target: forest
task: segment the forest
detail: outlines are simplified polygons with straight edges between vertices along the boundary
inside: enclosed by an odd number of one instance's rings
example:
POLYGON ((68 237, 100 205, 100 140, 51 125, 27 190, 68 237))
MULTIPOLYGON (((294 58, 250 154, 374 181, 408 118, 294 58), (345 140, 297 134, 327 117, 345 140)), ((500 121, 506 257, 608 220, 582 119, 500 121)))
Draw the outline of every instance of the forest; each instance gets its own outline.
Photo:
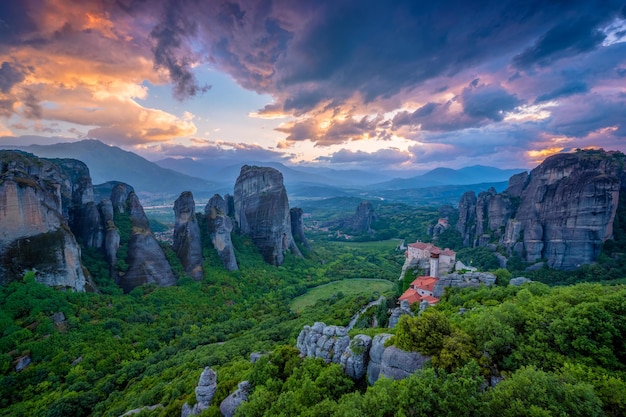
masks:
MULTIPOLYGON (((302 327, 318 321, 344 326, 364 304, 385 294, 392 308, 404 284, 397 279, 405 256, 393 243, 369 242, 358 243, 338 242, 314 233, 311 251, 302 259, 289 255, 280 268, 265 264, 249 238, 232 235, 240 271, 226 272, 209 243, 204 243, 205 277, 200 283, 186 276, 171 249, 162 244, 179 279, 174 287, 142 286, 125 295, 108 277, 103 259, 96 253, 83 250, 83 261, 100 287, 100 293, 62 292, 37 283, 31 274, 0 289, 0 416, 120 416, 130 410, 156 405, 162 406, 134 414, 140 416, 179 416, 183 403, 195 403, 194 389, 204 367, 209 366, 217 372, 218 389, 211 405, 201 416, 219 416, 219 403, 245 379, 253 386, 250 397, 236 412, 240 416, 626 416, 626 294, 620 260, 611 258, 574 272, 534 271, 533 282, 517 288, 506 284, 524 265, 514 263, 510 271, 493 264, 492 254, 475 249, 459 251, 459 256, 468 257, 484 269, 497 272, 497 286, 448 291, 441 301, 420 315, 404 316, 395 329, 368 328, 368 320, 360 320, 355 333, 394 333, 391 343, 403 349, 418 351, 432 358, 426 369, 400 381, 382 379, 372 386, 346 377, 338 365, 299 356, 294 343, 302 327), (356 294, 338 291, 294 312, 291 302, 314 287, 336 281, 365 278, 384 279, 394 283, 386 293, 356 294), (32 362, 16 373, 16 360, 28 356, 32 362), (252 364, 250 353, 262 353, 261 359, 252 364)), ((394 207, 378 220, 379 229, 393 229, 396 238, 428 238, 425 228, 439 217, 435 209, 418 210, 408 228, 411 207, 394 207)), ((455 235, 439 237, 454 243, 455 235)))

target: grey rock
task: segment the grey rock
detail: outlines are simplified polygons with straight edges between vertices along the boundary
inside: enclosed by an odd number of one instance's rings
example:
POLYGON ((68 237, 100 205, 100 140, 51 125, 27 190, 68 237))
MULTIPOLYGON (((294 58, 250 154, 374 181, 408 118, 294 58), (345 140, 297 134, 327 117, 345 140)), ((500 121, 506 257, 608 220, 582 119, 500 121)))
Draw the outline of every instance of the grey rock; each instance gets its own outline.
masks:
POLYGON ((19 372, 26 368, 32 361, 31 357, 29 355, 25 355, 25 356, 20 357, 16 360, 15 367, 15 372, 19 372))
POLYGON ((438 298, 443 296, 446 287, 459 287, 463 288, 468 287, 476 287, 482 285, 490 286, 495 284, 496 278, 494 274, 486 272, 467 272, 460 274, 456 273, 450 274, 440 277, 433 290, 433 296, 438 298))
POLYGON ((196 281, 202 280, 204 276, 202 266, 202 245, 199 226, 195 214, 195 202, 191 192, 185 191, 179 196, 174 203, 175 223, 173 238, 173 249, 176 253, 186 273, 196 281))
POLYGON ((52 315, 52 319, 54 324, 58 324, 63 322, 67 319, 66 318, 63 312, 57 312, 52 315))
POLYGON ((514 286, 520 286, 524 284, 532 281, 531 279, 524 277, 514 277, 516 278, 512 278, 509 282, 509 285, 514 286))
POLYGON ((241 233, 250 236, 267 263, 278 266, 284 262, 284 252, 288 250, 298 256, 302 256, 296 245, 292 234, 289 204, 281 173, 273 168, 244 165, 235 184, 234 197, 235 218, 241 233))
POLYGON ((170 286, 176 284, 176 279, 162 249, 154 237, 149 226, 148 220, 138 198, 134 192, 130 192, 126 204, 133 228, 128 247, 128 255, 127 262, 130 268, 119 280, 119 285, 125 292, 129 292, 136 287, 145 284, 156 284, 161 287, 170 286))
POLYGON ((350 342, 349 346, 348 346, 341 356, 340 361, 344 371, 350 378, 357 380, 361 379, 366 375, 369 358, 369 353, 372 343, 372 338, 366 335, 356 335, 350 342))
POLYGON ((320 358, 327 362, 340 363, 341 356, 348 347, 350 343, 350 339, 345 328, 340 326, 327 326, 323 323, 317 322, 312 326, 304 326, 297 339, 297 347, 303 357, 320 358))
POLYGON ((418 370, 423 369, 424 365, 430 360, 430 357, 422 355, 417 352, 407 352, 397 348, 394 346, 390 346, 384 350, 380 368, 380 376, 396 380, 405 378, 416 372, 418 370))
POLYGON ((205 214, 207 221, 207 226, 213 245, 226 269, 230 271, 238 270, 238 267, 231 238, 231 234, 233 227, 231 218, 227 215, 228 205, 227 201, 223 199, 219 194, 215 194, 209 201, 205 208, 205 214))
POLYGON ((399 307, 392 309, 392 311, 389 319, 389 323, 388 328, 395 328, 401 316, 406 315, 414 316, 415 315, 411 312, 409 303, 405 300, 402 300, 399 307))
POLYGON ((136 409, 130 410, 123 414, 118 417, 125 417, 140 413, 143 411, 151 411, 155 410, 159 408, 163 408, 163 404, 155 404, 157 405, 147 406, 141 407, 136 409))
POLYGON ((80 173, 76 178, 72 177, 59 165, 59 160, 50 161, 17 151, 0 151, 0 233, 0 285, 16 280, 21 280, 27 271, 36 271, 34 279, 46 285, 82 291, 93 287, 83 272, 83 267, 80 261, 80 249, 69 224, 70 214, 74 214, 77 209, 74 198, 80 201, 87 200, 92 197, 90 180, 86 166, 79 161, 63 160, 66 165, 75 166, 80 173))
POLYGON ((303 212, 302 208, 290 208, 290 214, 291 226, 292 232, 295 242, 300 244, 309 249, 311 248, 306 238, 304 233, 303 212))
POLYGON ((247 400, 250 388, 250 385, 248 381, 243 381, 238 384, 238 389, 233 393, 224 399, 220 405, 220 411, 224 417, 231 417, 234 415, 237 408, 241 403, 247 400))
POLYGON ((250 362, 252 363, 256 363, 263 355, 262 353, 258 352, 254 352, 250 354, 250 362))
POLYGON ((386 348, 384 346, 386 341, 394 335, 388 334, 380 334, 373 337, 372 343, 369 354, 369 360, 367 370, 367 379, 369 384, 372 385, 377 381, 380 375, 380 371, 384 352, 386 348))
POLYGON ((198 384, 195 389, 196 400, 196 404, 189 406, 187 402, 182 406, 181 413, 181 417, 187 417, 200 414, 204 410, 210 407, 212 400, 213 399, 217 389, 217 375, 210 367, 205 367, 200 376, 198 384))

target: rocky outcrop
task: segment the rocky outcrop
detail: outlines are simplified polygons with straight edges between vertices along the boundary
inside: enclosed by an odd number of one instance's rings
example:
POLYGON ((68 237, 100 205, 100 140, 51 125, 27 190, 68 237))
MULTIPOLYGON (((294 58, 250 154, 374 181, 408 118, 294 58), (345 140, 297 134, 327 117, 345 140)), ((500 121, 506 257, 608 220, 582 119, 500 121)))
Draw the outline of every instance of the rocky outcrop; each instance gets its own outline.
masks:
POLYGON ((182 193, 174 203, 175 223, 173 238, 173 249, 176 253, 186 273, 195 280, 199 281, 203 279, 202 259, 202 245, 199 226, 195 214, 195 202, 191 192, 187 191, 182 193))
POLYGON ((463 235, 465 245, 483 246, 490 242, 498 242, 509 254, 516 253, 525 261, 531 263, 545 258, 549 267, 560 269, 572 269, 595 261, 600 252, 603 243, 612 238, 613 226, 621 192, 626 189, 626 173, 623 168, 626 158, 622 153, 597 150, 579 150, 573 153, 556 154, 548 158, 528 175, 522 173, 511 177, 507 190, 500 194, 490 193, 472 211, 470 194, 464 195, 459 204, 459 221, 456 229, 463 235), (476 230, 471 230, 474 222, 476 230))
POLYGON ((300 244, 306 248, 311 249, 304 233, 303 212, 302 208, 291 208, 290 211, 291 226, 292 232, 295 242, 300 244))
MULTIPOLYGON (((19 151, 0 151, 0 226, 0 284, 21 279, 27 271, 35 271, 35 280, 50 286, 69 288, 83 292, 90 284, 84 273, 80 260, 80 249, 68 222, 73 192, 76 191, 76 198, 88 200, 90 195, 84 183, 74 184, 62 167, 50 160, 42 159, 19 151)), ((80 161, 75 161, 77 166, 84 166, 80 161)), ((86 181, 90 186, 88 174, 86 181)))
POLYGON ((225 417, 232 417, 235 413, 236 410, 241 403, 247 400, 250 389, 250 385, 248 381, 243 381, 238 384, 238 389, 223 400, 220 405, 220 410, 221 414, 225 417))
POLYGON ((528 278, 524 277, 517 277, 510 279, 509 284, 511 286, 520 286, 526 283, 532 282, 532 280, 528 278))
POLYGON ((119 231, 114 222, 114 215, 112 201, 108 198, 101 201, 98 206, 104 226, 104 234, 103 249, 107 263, 109 266, 109 273, 111 278, 116 278, 115 266, 117 262, 117 254, 120 244, 120 236, 119 231))
POLYGON ((406 378, 417 371, 423 368, 426 363, 430 360, 430 357, 421 354, 417 352, 408 352, 400 349, 394 346, 389 346, 384 349, 380 366, 380 373, 379 377, 384 377, 397 380, 406 378))
POLYGON ((495 284, 496 278, 495 274, 484 272, 468 272, 466 273, 453 273, 440 277, 433 289, 433 296, 439 298, 443 296, 446 287, 458 287, 462 288, 469 287, 477 287, 481 285, 485 285, 489 286, 495 284))
POLYGON ((395 328, 397 325, 401 316, 406 315, 415 316, 411 311, 409 303, 407 300, 402 300, 399 307, 392 309, 391 314, 389 319, 389 323, 388 328, 395 328))
POLYGON ((393 336, 390 334, 378 334, 373 338, 372 343, 370 350, 369 360, 367 368, 367 379, 369 384, 372 385, 379 379, 381 367, 383 360, 383 355, 386 348, 385 345, 388 339, 393 336))
POLYGON ((337 363, 341 364, 345 373, 352 378, 357 380, 363 378, 367 373, 367 380, 370 385, 374 384, 380 376, 395 379, 405 378, 417 370, 422 369, 424 365, 430 358, 415 352, 407 352, 392 346, 386 347, 385 344, 392 334, 379 334, 372 338, 366 335, 356 335, 351 341, 344 327, 336 326, 327 326, 321 322, 317 322, 312 326, 304 326, 297 339, 297 346, 302 356, 323 359, 327 362, 337 363))
POLYGON ((358 380, 362 378, 366 375, 369 353, 372 343, 372 338, 369 336, 360 334, 355 336, 351 341, 349 345, 341 355, 340 362, 345 373, 353 379, 358 380))
POLYGON ((233 229, 232 221, 228 214, 228 202, 222 198, 218 193, 210 199, 205 208, 205 214, 207 222, 208 231, 213 245, 224 265, 227 270, 232 271, 239 269, 237 263, 231 238, 231 233, 233 229))
POLYGON ((377 218, 373 207, 369 201, 362 201, 357 207, 354 215, 349 217, 325 222, 320 226, 332 229, 336 229, 348 234, 370 234, 375 232, 371 227, 372 222, 377 218))
POLYGON ((152 234, 149 223, 137 196, 133 191, 129 193, 126 204, 132 225, 132 232, 128 246, 128 256, 127 261, 129 268, 127 272, 121 276, 118 283, 125 292, 129 292, 136 287, 145 284, 156 284, 160 286, 170 286, 175 284, 176 280, 174 275, 162 249, 152 234))
POLYGON ((192 407, 187 402, 182 406, 181 417, 187 417, 200 414, 204 410, 210 407, 213 398, 217 390, 217 375, 210 367, 205 367, 199 379, 198 386, 195 388, 196 402, 192 407))
POLYGON ((290 250, 298 256, 302 256, 296 245, 292 234, 289 204, 281 173, 274 168, 244 165, 236 182, 234 192, 234 200, 235 218, 241 233, 250 236, 259 250, 266 262, 273 265, 281 265, 284 261, 284 252, 290 250))
POLYGON ((327 362, 340 363, 342 355, 350 343, 350 339, 345 328, 341 326, 327 326, 321 322, 317 322, 312 326, 304 326, 297 339, 297 347, 303 356, 319 358, 323 359, 327 362))

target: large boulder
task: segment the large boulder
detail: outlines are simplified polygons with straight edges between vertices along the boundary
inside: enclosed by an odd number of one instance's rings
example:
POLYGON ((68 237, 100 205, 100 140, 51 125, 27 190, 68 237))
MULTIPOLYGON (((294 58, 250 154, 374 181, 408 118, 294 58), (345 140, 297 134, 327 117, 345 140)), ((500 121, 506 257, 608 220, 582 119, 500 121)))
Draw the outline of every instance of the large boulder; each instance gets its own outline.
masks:
POLYGON ((394 346, 389 346, 384 350, 380 366, 380 377, 384 377, 396 380, 406 378, 417 371, 423 368, 426 363, 430 360, 430 357, 421 354, 417 352, 408 352, 400 349, 394 346))
POLYGON ((222 198, 219 194, 215 194, 209 201, 205 208, 205 213, 209 235, 213 245, 223 263, 224 267, 229 271, 233 271, 238 269, 235 253, 231 238, 231 233, 233 229, 232 221, 228 214, 228 202, 222 198))
POLYGON ((250 389, 250 385, 248 381, 243 381, 238 384, 238 389, 223 400, 220 405, 220 410, 221 414, 225 417, 232 417, 235 413, 236 410, 241 403, 247 400, 250 389))
POLYGON ((203 279, 202 259, 202 245, 199 226, 195 214, 195 203, 191 191, 187 191, 182 193, 176 200, 174 204, 175 224, 173 238, 173 249, 180 260, 185 272, 195 280, 199 281, 203 279))
POLYGON ((234 202, 235 216, 240 232, 251 237, 257 247, 267 263, 279 266, 284 262, 284 252, 289 250, 298 256, 302 256, 296 245, 292 234, 289 204, 281 173, 273 168, 244 165, 236 182, 234 192, 234 202))
POLYGON ((458 287, 462 288, 469 287, 478 287, 482 285, 490 286, 495 284, 496 278, 494 274, 487 272, 468 272, 464 273, 453 273, 440 277, 433 289, 433 296, 439 298, 443 296, 446 287, 458 287))
POLYGON ((292 232, 295 242, 300 244, 309 249, 310 247, 304 233, 303 212, 302 208, 291 208, 290 211, 291 226, 292 232))

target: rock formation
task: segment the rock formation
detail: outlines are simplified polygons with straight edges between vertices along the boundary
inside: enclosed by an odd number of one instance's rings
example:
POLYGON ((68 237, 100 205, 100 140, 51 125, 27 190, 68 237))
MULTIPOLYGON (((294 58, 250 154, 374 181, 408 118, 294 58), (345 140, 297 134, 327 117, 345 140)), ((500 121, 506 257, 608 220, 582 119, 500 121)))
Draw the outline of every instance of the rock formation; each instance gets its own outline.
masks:
MULTIPOLYGON (((81 178, 78 184, 74 184, 62 167, 50 160, 43 159, 18 151, 0 151, 0 243, 0 284, 5 284, 13 280, 20 280, 28 270, 35 271, 35 280, 50 286, 57 286, 82 291, 91 286, 84 273, 80 260, 80 249, 68 222, 70 209, 73 205, 73 197, 89 202, 89 194, 90 181, 89 177, 81 178)), ((74 161, 76 166, 85 166, 78 161, 74 161)))
POLYGON ((340 363, 342 355, 350 343, 350 339, 345 328, 341 326, 327 326, 321 322, 317 322, 312 326, 304 326, 297 339, 297 347, 303 356, 321 358, 327 362, 340 363))
POLYGON ((208 231, 213 245, 224 265, 227 270, 232 271, 239 269, 237 263, 231 238, 231 234, 233 227, 231 218, 227 215, 228 209, 228 203, 218 193, 210 199, 205 208, 205 214, 207 222, 208 231))
POLYGON ((261 167, 244 165, 236 182, 234 192, 234 200, 235 218, 241 233, 250 236, 267 263, 274 265, 282 265, 284 258, 284 251, 290 250, 298 256, 302 256, 296 245, 292 234, 289 204, 281 173, 275 169, 268 167, 261 167))
POLYGON ((202 245, 199 226, 195 214, 195 202, 191 192, 187 191, 181 194, 174 204, 175 220, 175 224, 173 238, 173 249, 176 253, 186 273, 195 280, 199 281, 203 279, 202 260, 202 245))
POLYGON ((462 274, 456 273, 449 274, 439 278, 433 289, 433 296, 439 298, 443 296, 446 287, 459 287, 463 288, 468 287, 477 287, 481 285, 485 285, 489 286, 495 284, 496 278, 494 274, 486 272, 467 272, 462 274))
POLYGON ((351 341, 345 328, 340 326, 327 326, 321 322, 317 322, 312 326, 304 326, 297 339, 297 346, 302 356, 323 359, 327 362, 337 363, 341 364, 346 374, 352 378, 357 379, 363 378, 367 373, 367 380, 370 385, 374 384, 380 376, 396 379, 404 378, 422 368, 430 358, 415 352, 406 352, 392 346, 385 347, 385 342, 393 335, 389 334, 379 334, 372 338, 366 335, 356 335, 351 341))
POLYGON ((181 417, 187 417, 200 414, 204 410, 210 407, 213 398, 217 390, 217 375, 210 367, 205 367, 199 379, 198 386, 195 388, 196 402, 192 407, 187 402, 182 406, 181 417))
POLYGON ((292 232, 295 242, 300 244, 310 250, 310 247, 304 233, 303 214, 303 210, 300 208, 291 208, 290 211, 291 226, 292 232))
POLYGON ((362 201, 357 207, 354 215, 346 218, 325 222, 320 226, 339 230, 348 234, 370 234, 374 232, 371 227, 372 222, 376 219, 376 215, 374 209, 369 201, 362 201))
POLYGON ((484 246, 490 242, 499 242, 509 254, 516 253, 525 261, 531 263, 546 258, 548 266, 558 269, 572 269, 595 261, 600 252, 603 243, 612 238, 614 221, 620 194, 626 187, 626 173, 623 168, 626 156, 618 152, 605 152, 601 150, 579 150, 575 152, 554 155, 548 158, 528 175, 521 173, 510 178, 508 189, 499 195, 493 191, 483 193, 474 201, 473 193, 465 193, 459 204, 459 219, 456 229, 462 234, 465 245, 484 246))
POLYGON ((379 377, 384 377, 397 380, 406 378, 420 369, 423 369, 424 365, 430 360, 430 357, 421 354, 417 352, 408 352, 400 349, 394 346, 385 347, 380 365, 380 372, 379 377))
POLYGON ((400 302, 400 306, 393 309, 392 310, 389 320, 388 328, 395 328, 399 321, 400 317, 404 315, 408 315, 412 316, 414 315, 411 311, 409 303, 407 300, 403 300, 400 302))
POLYGON ((248 381, 243 381, 238 384, 238 389, 223 400, 220 405, 220 410, 221 414, 225 417, 231 417, 234 415, 237 408, 242 402, 247 400, 250 389, 250 385, 248 381))
POLYGON ((351 341, 349 345, 341 355, 340 362, 346 375, 356 380, 363 378, 366 374, 370 348, 372 344, 372 338, 366 335, 356 335, 351 341))
POLYGON ((385 344, 389 338, 393 336, 390 334, 378 334, 373 338, 372 345, 370 349, 370 352, 367 370, 367 379, 369 384, 372 385, 379 379, 382 361, 383 361, 383 356, 385 349, 385 344))
POLYGON ((126 204, 132 225, 132 232, 128 246, 128 256, 127 261, 129 268, 127 272, 121 276, 118 283, 124 291, 128 292, 140 285, 154 283, 160 286, 170 286, 175 284, 176 280, 169 264, 162 249, 152 234, 147 218, 136 194, 131 191, 127 198, 126 204))

